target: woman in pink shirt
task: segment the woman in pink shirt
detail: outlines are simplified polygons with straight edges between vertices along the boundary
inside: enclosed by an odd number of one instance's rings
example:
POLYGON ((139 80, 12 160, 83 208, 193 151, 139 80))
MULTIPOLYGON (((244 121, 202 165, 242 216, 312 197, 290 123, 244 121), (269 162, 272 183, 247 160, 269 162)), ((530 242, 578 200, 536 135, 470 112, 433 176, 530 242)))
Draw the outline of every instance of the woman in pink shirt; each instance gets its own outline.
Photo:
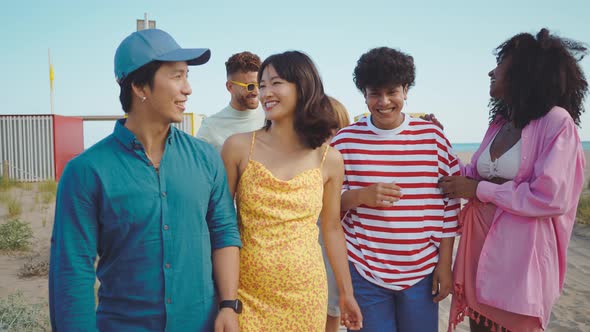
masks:
POLYGON ((490 125, 480 146, 473 156, 470 164, 462 166, 462 176, 443 177, 439 185, 447 197, 469 199, 460 216, 462 234, 453 270, 454 289, 448 330, 453 330, 465 317, 469 317, 471 331, 541 331, 546 329, 552 307, 561 293, 566 267, 566 254, 575 218, 576 209, 584 181, 583 176, 585 161, 577 130, 583 110, 582 102, 587 90, 587 82, 577 62, 588 52, 581 43, 551 35, 548 30, 542 29, 536 36, 526 33, 516 35, 496 48, 497 67, 490 72, 490 125))

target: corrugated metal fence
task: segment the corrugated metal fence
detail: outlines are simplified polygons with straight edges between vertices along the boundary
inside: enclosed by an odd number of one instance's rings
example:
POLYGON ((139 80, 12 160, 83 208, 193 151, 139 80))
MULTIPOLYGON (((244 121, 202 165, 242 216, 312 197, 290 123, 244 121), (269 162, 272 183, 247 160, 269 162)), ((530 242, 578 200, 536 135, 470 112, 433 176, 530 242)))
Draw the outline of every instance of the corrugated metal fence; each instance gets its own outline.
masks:
MULTIPOLYGON (((54 130, 54 119, 52 115, 1 115, 0 120, 0 175, 4 174, 3 161, 8 161, 8 173, 11 180, 22 182, 44 181, 56 178, 54 130)), ((194 136, 199 127, 195 128, 195 114, 185 112, 183 122, 173 125, 177 128, 189 134, 194 136)), ((120 116, 104 116, 93 117, 89 116, 84 120, 104 120, 108 118, 116 119, 120 116)), ((196 119, 202 119, 199 114, 196 119)))
POLYGON ((195 135, 194 122, 194 117, 193 113, 184 113, 183 116, 183 121, 179 123, 174 123, 173 126, 193 136, 195 135))
MULTIPOLYGON (((54 157, 53 149, 54 145, 53 138, 53 119, 51 115, 28 116, 24 115, 17 116, 0 116, 0 161, 9 161, 9 178, 18 181, 41 181, 55 178, 54 157)), ((2 166, 0 162, 0 174, 3 174, 2 166)))

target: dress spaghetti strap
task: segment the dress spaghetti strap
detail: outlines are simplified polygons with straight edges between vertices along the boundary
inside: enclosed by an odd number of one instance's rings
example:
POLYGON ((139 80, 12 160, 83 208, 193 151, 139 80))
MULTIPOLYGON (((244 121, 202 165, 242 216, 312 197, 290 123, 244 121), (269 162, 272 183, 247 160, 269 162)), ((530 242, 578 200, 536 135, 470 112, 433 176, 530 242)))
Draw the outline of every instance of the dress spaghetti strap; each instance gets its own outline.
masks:
POLYGON ((252 134, 252 138, 250 150, 248 159, 250 162, 252 154, 254 146, 255 141, 256 131, 253 131, 252 134))
POLYGON ((328 149, 329 151, 330 145, 328 144, 326 144, 326 147, 324 152, 323 155, 320 166, 320 170, 323 166, 323 164, 327 155, 328 149))

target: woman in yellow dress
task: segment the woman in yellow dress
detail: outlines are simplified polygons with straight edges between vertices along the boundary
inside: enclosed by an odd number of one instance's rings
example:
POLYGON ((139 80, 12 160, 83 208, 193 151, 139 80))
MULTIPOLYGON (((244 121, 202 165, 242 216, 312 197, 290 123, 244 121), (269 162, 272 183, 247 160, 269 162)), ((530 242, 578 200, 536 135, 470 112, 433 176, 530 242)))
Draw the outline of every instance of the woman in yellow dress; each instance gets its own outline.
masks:
POLYGON ((243 247, 240 253, 240 273, 238 295, 243 304, 243 311, 239 318, 240 331, 324 331, 327 311, 327 290, 326 275, 318 239, 317 217, 321 216, 321 226, 328 255, 334 271, 340 294, 341 321, 349 329, 361 329, 362 315, 353 294, 343 233, 340 223, 340 193, 344 171, 342 156, 325 143, 337 126, 337 121, 316 68, 310 58, 301 52, 291 51, 270 56, 262 64, 258 74, 260 98, 267 120, 265 126, 258 131, 234 135, 225 142, 222 153, 227 172, 230 191, 235 196, 243 247))

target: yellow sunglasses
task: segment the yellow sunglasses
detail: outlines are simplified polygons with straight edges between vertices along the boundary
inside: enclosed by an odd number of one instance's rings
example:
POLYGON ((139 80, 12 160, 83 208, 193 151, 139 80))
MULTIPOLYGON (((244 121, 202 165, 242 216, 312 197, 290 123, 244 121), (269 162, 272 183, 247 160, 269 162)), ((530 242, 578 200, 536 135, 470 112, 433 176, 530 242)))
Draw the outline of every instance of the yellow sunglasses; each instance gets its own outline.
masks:
POLYGON ((258 88, 258 84, 256 83, 246 83, 230 80, 230 83, 238 85, 244 87, 249 91, 251 92, 252 91, 256 88, 258 88))

